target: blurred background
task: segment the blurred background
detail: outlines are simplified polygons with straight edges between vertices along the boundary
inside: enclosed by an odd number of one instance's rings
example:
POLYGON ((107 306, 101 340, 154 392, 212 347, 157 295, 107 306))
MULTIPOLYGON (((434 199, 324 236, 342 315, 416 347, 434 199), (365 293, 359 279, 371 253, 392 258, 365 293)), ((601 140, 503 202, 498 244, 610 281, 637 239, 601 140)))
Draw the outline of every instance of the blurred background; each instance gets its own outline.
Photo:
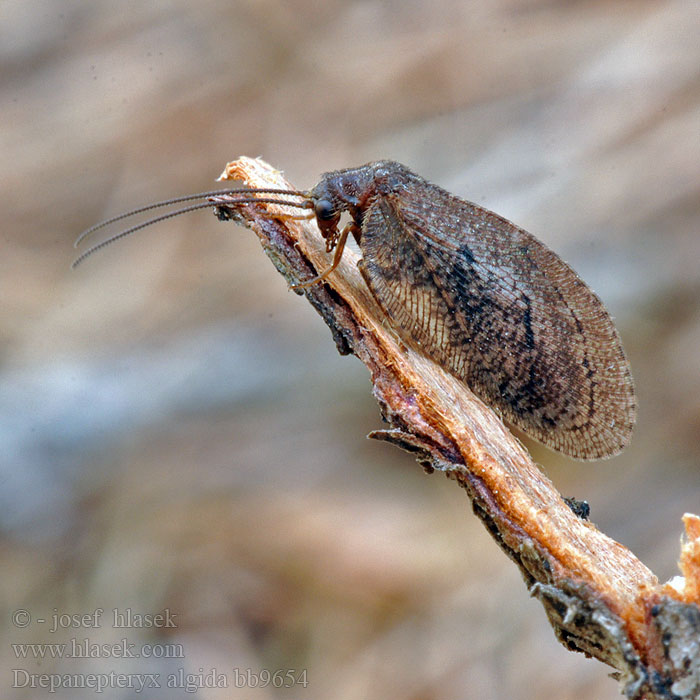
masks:
MULTIPOLYGON (((3 593, 3 698, 48 698, 48 690, 29 687, 29 674, 131 673, 194 674, 207 678, 292 670, 308 687, 197 689, 198 698, 600 699, 620 697, 609 668, 558 646, 538 602, 530 599, 518 572, 476 520, 464 492, 440 475, 426 476, 410 455, 364 438, 381 423, 367 374, 357 359, 338 357, 327 329, 306 301, 289 292, 250 232, 203 211, 147 229, 70 271, 75 235, 98 220, 153 201, 212 188, 225 163, 242 154, 265 157, 300 188, 314 185, 322 172, 382 158, 396 159, 450 191, 489 207, 534 233, 561 254, 601 296, 617 320, 637 381, 640 410, 635 440, 622 456, 606 462, 579 464, 535 445, 531 451, 564 495, 589 500, 596 525, 636 553, 663 580, 676 574, 682 513, 700 510, 700 9, 696 0, 577 1, 518 0, 403 2, 151 1, 5 0, 0 8, 2 233, 0 264, 0 577, 3 593), (181 658, 87 659, 24 658, 12 644, 81 641, 93 643, 181 644, 181 658), (115 629, 111 609, 153 614, 169 609, 175 627, 115 629), (99 627, 52 628, 53 615, 89 614, 104 608, 99 627)), ((144 690, 106 689, 104 698, 192 698, 183 688, 144 690)), ((91 697, 92 689, 53 693, 56 698, 91 697)))

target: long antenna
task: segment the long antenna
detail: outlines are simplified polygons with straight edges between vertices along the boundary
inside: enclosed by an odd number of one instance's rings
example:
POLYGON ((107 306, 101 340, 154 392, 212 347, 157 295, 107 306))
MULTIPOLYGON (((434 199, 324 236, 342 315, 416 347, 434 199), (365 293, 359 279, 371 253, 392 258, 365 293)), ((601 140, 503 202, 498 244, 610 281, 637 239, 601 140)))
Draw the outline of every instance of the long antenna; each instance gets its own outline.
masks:
POLYGON ((213 207, 227 207, 253 203, 274 204, 308 209, 314 206, 309 194, 304 192, 269 188, 249 189, 236 188, 228 190, 219 190, 189 195, 147 205, 108 219, 93 226, 81 233, 74 245, 76 247, 90 235, 96 231, 113 223, 143 212, 177 203, 205 197, 242 194, 247 196, 230 200, 202 202, 155 217, 126 229, 89 248, 73 261, 71 266, 73 270, 86 259, 99 250, 135 232, 165 220, 187 213, 201 209, 213 207), (258 193, 296 196, 304 198, 302 202, 296 203, 273 197, 265 197, 249 196, 258 193))
MULTIPOLYGON (((308 193, 298 191, 270 188, 259 188, 253 189, 234 188, 230 189, 222 189, 188 195, 161 201, 140 207, 102 221, 92 226, 81 233, 74 243, 75 249, 88 237, 94 232, 120 220, 154 209, 192 200, 223 195, 234 195, 240 193, 258 193, 296 196, 308 199, 308 193)), ((182 209, 183 214, 190 209, 182 209)))

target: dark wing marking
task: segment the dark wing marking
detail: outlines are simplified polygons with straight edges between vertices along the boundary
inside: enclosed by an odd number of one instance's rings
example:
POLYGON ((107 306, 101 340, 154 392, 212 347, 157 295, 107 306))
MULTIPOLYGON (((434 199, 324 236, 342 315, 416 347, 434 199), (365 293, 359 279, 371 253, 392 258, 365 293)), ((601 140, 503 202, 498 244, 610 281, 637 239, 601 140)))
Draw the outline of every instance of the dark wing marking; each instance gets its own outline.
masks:
POLYGON ((629 440, 637 412, 630 369, 612 320, 598 298, 563 261, 536 238, 501 217, 426 183, 430 196, 417 198, 387 194, 374 200, 365 213, 362 230, 362 272, 370 288, 405 342, 417 348, 469 385, 475 393, 529 435, 552 448, 580 459, 597 459, 618 453, 629 440))

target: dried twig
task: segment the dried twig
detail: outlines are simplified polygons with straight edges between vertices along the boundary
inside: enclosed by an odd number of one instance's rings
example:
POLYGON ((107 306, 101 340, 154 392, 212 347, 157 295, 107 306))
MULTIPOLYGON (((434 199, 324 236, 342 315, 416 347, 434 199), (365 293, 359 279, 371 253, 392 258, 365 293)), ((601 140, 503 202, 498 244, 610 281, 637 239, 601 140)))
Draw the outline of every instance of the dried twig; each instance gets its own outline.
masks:
MULTIPOLYGON (((303 291, 330 328, 340 354, 354 353, 370 370, 375 396, 391 429, 372 432, 371 437, 393 443, 413 453, 426 469, 442 471, 466 489, 475 511, 499 545, 517 563, 531 593, 541 601, 558 638, 569 649, 581 651, 614 667, 628 698, 700 698, 700 517, 685 515, 688 542, 682 550, 681 567, 684 577, 675 586, 659 584, 655 576, 628 550, 599 531, 593 524, 577 516, 493 411, 472 394, 467 387, 427 359, 403 346, 385 325, 384 317, 356 269, 356 256, 347 250, 337 270, 324 282, 303 291)), ((290 284, 305 280, 327 267, 328 259, 314 222, 289 219, 280 205, 256 204, 231 208, 232 216, 256 232, 268 256, 290 284)), ((240 180, 250 187, 289 187, 281 173, 260 160, 243 158, 228 164, 222 178, 240 180)))

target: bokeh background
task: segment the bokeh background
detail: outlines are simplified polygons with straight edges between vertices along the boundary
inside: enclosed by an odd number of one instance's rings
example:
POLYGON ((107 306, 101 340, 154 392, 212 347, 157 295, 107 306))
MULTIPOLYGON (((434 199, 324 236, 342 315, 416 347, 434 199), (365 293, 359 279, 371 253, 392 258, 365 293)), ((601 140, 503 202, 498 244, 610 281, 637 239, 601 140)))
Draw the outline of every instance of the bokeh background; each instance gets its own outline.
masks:
MULTIPOLYGON (((0 580, 2 587, 2 697, 49 698, 14 673, 149 673, 224 674, 306 670, 308 687, 199 689, 198 698, 601 699, 619 697, 608 668, 558 646, 538 602, 530 599, 520 576, 477 521, 464 492, 440 475, 426 476, 410 456, 364 437, 381 423, 366 371, 355 358, 338 358, 327 329, 304 300, 289 292, 249 232, 204 211, 146 230, 70 271, 75 235, 98 220, 144 203, 212 188, 225 163, 241 154, 264 156, 300 188, 313 186, 322 172, 387 157, 399 160, 439 185, 503 214, 542 238, 572 264, 603 298, 616 318, 637 380, 640 410, 635 440, 623 455, 611 461, 581 465, 533 445, 533 454, 565 495, 587 499, 598 527, 633 550, 663 580, 675 575, 683 511, 700 511, 700 11, 697 0, 563 1, 225 1, 5 0, 0 6, 1 163, 0 344, 0 580), (22 659, 13 643, 65 643, 72 638, 98 643, 182 644, 182 659, 22 659), (166 629, 114 629, 111 609, 151 614, 170 609, 177 626, 166 629), (85 614, 104 608, 101 627, 51 630, 52 614, 85 614)), ((105 690, 107 698, 192 698, 184 689, 137 690, 105 690)), ((92 690, 62 690, 53 698, 91 698, 92 690)))

